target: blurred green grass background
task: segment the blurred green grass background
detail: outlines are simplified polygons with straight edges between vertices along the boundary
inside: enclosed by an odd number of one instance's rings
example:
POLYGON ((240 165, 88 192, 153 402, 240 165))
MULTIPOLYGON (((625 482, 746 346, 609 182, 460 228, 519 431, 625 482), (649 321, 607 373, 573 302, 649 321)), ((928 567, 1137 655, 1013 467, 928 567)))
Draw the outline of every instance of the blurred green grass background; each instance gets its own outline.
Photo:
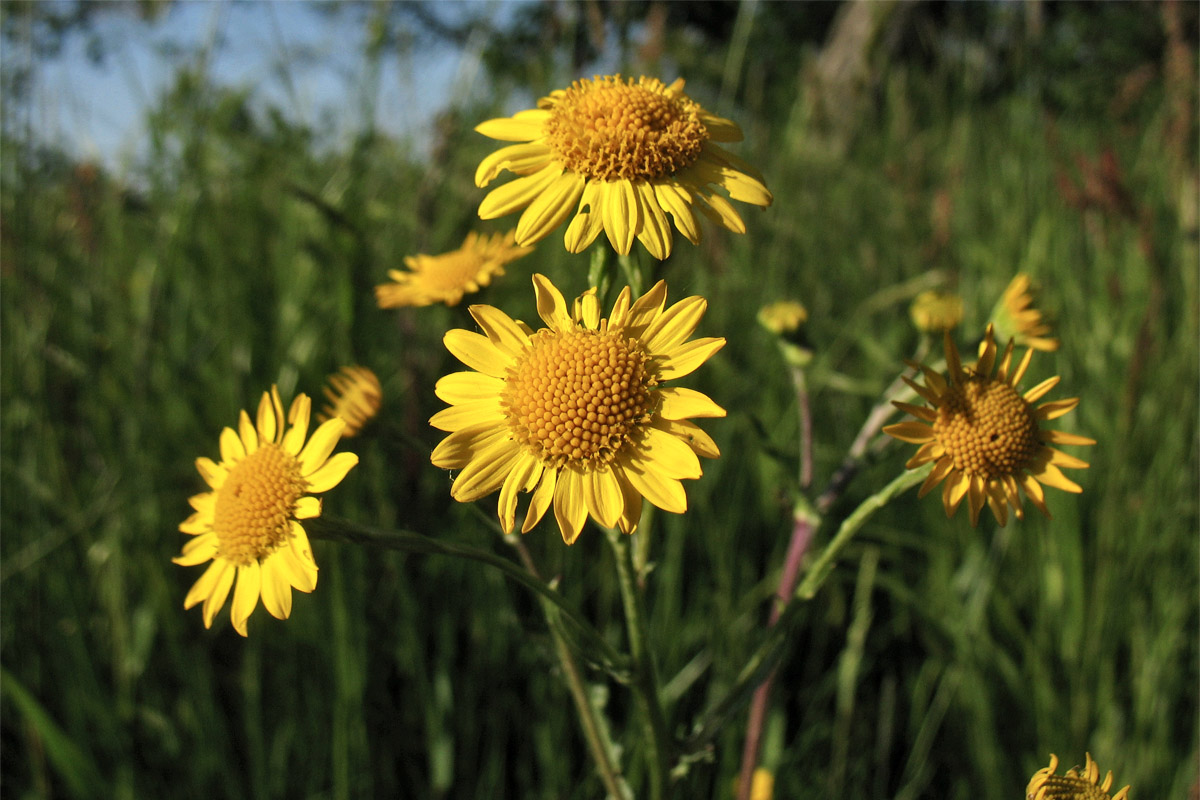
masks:
MULTIPOLYGON (((670 690, 669 725, 681 734, 734 677, 759 641, 791 526, 798 424, 787 371, 755 315, 761 304, 790 297, 809 307, 818 486, 834 470, 862 420, 918 343, 906 307, 918 289, 947 284, 966 298, 965 331, 977 331, 1015 271, 1035 275, 1062 349, 1036 356, 1026 385, 1058 373, 1056 396, 1083 399, 1058 427, 1094 437, 1081 495, 1048 494, 1054 518, 972 528, 911 492, 873 517, 811 604, 777 681, 763 761, 776 773, 776 797, 1014 798, 1053 751, 1069 766, 1089 752, 1139 799, 1195 796, 1198 710, 1197 212, 1195 6, 1051 7, 1044 40, 999 25, 1025 8, 912 6, 890 51, 871 49, 867 84, 833 100, 818 79, 819 36, 837 9, 766 3, 752 15, 724 3, 726 27, 678 23, 689 4, 602 6, 620 34, 665 14, 658 55, 618 37, 625 72, 687 78, 692 96, 748 133, 736 152, 761 169, 776 198, 770 210, 741 209, 750 232, 732 237, 709 227, 699 248, 681 240, 661 270, 673 299, 700 293, 711 301, 698 335, 726 336, 727 347, 688 381, 731 411, 706 425, 724 453, 688 488, 690 513, 655 517, 648 605, 658 667, 670 690), (1098 66, 1055 51, 1053 34, 1073 13, 1114 39, 1098 66)), ((369 365, 384 382, 385 408, 369 435, 344 443, 362 462, 325 500, 325 514, 510 552, 474 510, 450 501, 448 475, 428 465, 434 380, 457 367, 440 342, 446 328, 473 326, 463 307, 380 312, 370 291, 406 254, 453 249, 468 229, 501 230, 516 219, 478 223, 474 167, 495 145, 470 129, 588 71, 576 66, 587 31, 583 6, 535 5, 487 49, 494 100, 445 110, 431 156, 369 128, 330 148, 315 131, 208 79, 201 64, 184 63, 150 113, 147 158, 123 175, 40 146, 5 104, 0 249, 2 456, 0 771, 5 797, 597 798, 601 796, 535 599, 482 565, 315 542, 321 582, 283 624, 257 611, 244 641, 221 613, 211 632, 181 600, 201 570, 173 566, 188 496, 204 488, 192 462, 217 453, 217 434, 270 387, 317 396, 325 376, 346 363, 369 365), (554 14, 570 22, 530 62, 511 55, 554 14)), ((616 645, 624 635, 610 555, 594 530, 568 550, 546 523, 525 538, 543 568, 616 645)), ((531 272, 545 272, 571 297, 586 288, 586 260, 563 251, 560 231, 474 300, 532 321, 531 272)), ((739 716, 676 787, 678 797, 730 797, 745 728, 739 716)), ((857 477, 835 513, 844 513, 901 470, 910 449, 892 445, 857 477)), ((632 713, 625 689, 589 672, 621 736, 632 713)))

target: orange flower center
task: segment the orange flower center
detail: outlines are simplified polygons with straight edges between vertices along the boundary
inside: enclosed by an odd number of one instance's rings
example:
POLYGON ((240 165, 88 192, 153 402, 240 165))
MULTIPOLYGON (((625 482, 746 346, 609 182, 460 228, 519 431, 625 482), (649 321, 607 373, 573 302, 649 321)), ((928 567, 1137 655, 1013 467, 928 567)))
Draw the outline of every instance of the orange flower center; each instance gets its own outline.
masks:
POLYGON ((579 329, 564 331, 543 329, 531 336, 531 345, 509 369, 503 401, 514 436, 544 462, 555 467, 571 462, 593 469, 613 461, 636 428, 649 420, 652 407, 651 388, 657 383, 645 374, 646 355, 637 342, 617 333, 579 329))
POLYGON ((1008 384, 988 377, 974 375, 965 378, 962 387, 950 385, 941 400, 933 426, 935 436, 952 459, 957 469, 987 478, 1016 474, 1033 460, 1040 447, 1037 423, 1029 404, 1008 384))
POLYGON ((552 115, 546 126, 546 142, 566 169, 596 180, 649 180, 671 175, 691 165, 697 160, 708 137, 707 129, 700 119, 700 106, 684 96, 670 91, 659 80, 643 78, 623 83, 619 76, 608 76, 592 80, 579 80, 552 100, 552 115))
POLYGON ((217 535, 219 556, 238 565, 248 565, 253 560, 263 558, 288 540, 296 503, 303 494, 307 484, 302 477, 298 460, 277 444, 265 443, 233 466, 221 487, 216 492, 213 527, 217 535))

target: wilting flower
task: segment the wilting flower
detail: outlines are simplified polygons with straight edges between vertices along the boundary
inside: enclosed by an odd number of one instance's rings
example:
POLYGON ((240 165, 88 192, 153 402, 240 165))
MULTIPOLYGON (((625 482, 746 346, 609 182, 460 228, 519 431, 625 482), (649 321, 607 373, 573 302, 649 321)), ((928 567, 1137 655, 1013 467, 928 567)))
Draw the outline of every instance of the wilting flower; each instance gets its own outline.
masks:
POLYGON ((578 297, 571 312, 559 290, 543 275, 533 275, 538 312, 547 327, 534 332, 493 306, 475 305, 468 309, 486 335, 463 330, 449 330, 444 339, 447 349, 473 370, 449 374, 437 382, 436 395, 451 406, 433 416, 429 424, 450 434, 431 453, 434 465, 459 471, 450 491, 456 500, 470 502, 500 490, 498 514, 505 533, 513 530, 518 491, 533 492, 521 532, 531 531, 552 503, 565 542, 574 543, 589 513, 599 524, 631 532, 636 527, 644 498, 663 510, 682 514, 688 506, 681 480, 700 478, 702 471, 697 455, 714 458, 720 454, 713 440, 688 418, 725 416, 725 411, 700 391, 660 384, 691 373, 726 343, 722 338, 689 339, 708 305, 702 297, 689 297, 665 309, 666 285, 661 281, 632 305, 630 289, 623 289, 607 319, 602 319, 594 288, 578 297))
POLYGON ((472 293, 489 284, 493 277, 503 275, 505 265, 532 252, 532 248, 515 246, 515 231, 505 233, 481 234, 474 232, 469 233, 460 248, 440 255, 420 254, 403 258, 408 271, 389 270, 388 275, 394 282, 376 286, 375 291, 378 307, 385 308, 424 306, 442 302, 448 306, 457 305, 465 294, 472 293))
POLYGON ((296 396, 285 419, 277 388, 268 393, 264 393, 257 412, 257 430, 246 411, 242 410, 237 431, 227 427, 220 434, 220 464, 202 456, 196 462, 199 473, 213 490, 188 499, 195 512, 178 528, 192 537, 173 562, 187 567, 212 562, 186 595, 185 610, 203 601, 203 621, 207 628, 223 606, 237 576, 231 614, 233 626, 243 636, 247 635, 246 622, 261 596, 266 611, 277 618, 286 619, 291 611, 291 588, 310 593, 317 584, 317 569, 305 530, 300 521, 321 515, 321 501, 313 496, 335 487, 359 460, 352 452, 330 456, 346 423, 336 418, 321 425, 305 445, 309 425, 311 402, 305 394, 296 396))
POLYGON ((347 423, 341 437, 348 438, 356 436, 377 413, 382 401, 382 389, 378 378, 371 370, 360 366, 343 366, 339 372, 328 377, 328 385, 322 389, 329 402, 318 415, 318 421, 324 422, 337 416, 347 423))
POLYGON ((974 367, 964 367, 949 332, 944 335, 948 373, 945 377, 922 364, 925 386, 905 378, 907 384, 930 405, 922 407, 896 401, 895 406, 919 419, 884 427, 885 434, 921 447, 905 466, 911 469, 933 461, 935 465, 918 492, 922 497, 943 480, 943 503, 948 517, 953 515, 964 497, 968 498, 972 525, 976 525, 985 499, 1001 527, 1006 524, 1009 504, 1018 520, 1023 518, 1020 489, 1045 516, 1050 516, 1044 501, 1043 484, 1076 494, 1082 489, 1063 475, 1059 468, 1088 468, 1088 464, 1049 445, 1094 445, 1095 440, 1066 432, 1042 429, 1041 424, 1066 414, 1078 405, 1078 397, 1033 405, 1061 380, 1055 375, 1020 395, 1016 389, 1032 358, 1031 349, 1014 368, 1012 362, 1013 344, 1011 339, 998 363, 993 330, 988 326, 980 358, 974 367))
POLYGON ((1113 775, 1110 769, 1101 784, 1098 766, 1087 752, 1085 766, 1081 772, 1078 767, 1069 768, 1063 777, 1055 775, 1058 764, 1058 757, 1051 753, 1049 765, 1037 771, 1029 781, 1026 791, 1026 800, 1127 800, 1130 786, 1126 786, 1113 795, 1108 794, 1113 782, 1113 775))
POLYGON ((929 290, 916 295, 910 307, 910 317, 915 327, 920 331, 927 333, 943 333, 956 327, 961 323, 963 316, 963 300, 958 294, 929 290))
POLYGON ((483 122, 475 130, 493 139, 521 143, 504 147, 482 160, 475 175, 476 186, 485 187, 505 169, 522 176, 488 193, 479 207, 480 218, 493 219, 524 208, 515 233, 519 244, 536 243, 572 216, 564 238, 567 251, 579 253, 591 244, 603 229, 616 252, 627 255, 636 237, 656 259, 666 259, 672 248, 671 216, 677 229, 693 244, 702 239, 697 212, 735 233, 745 233, 745 223, 727 199, 713 189, 720 186, 732 199, 766 207, 774 199, 757 171, 716 143, 741 141, 743 133, 735 122, 711 115, 684 93, 682 78, 669 85, 652 78, 622 80, 620 76, 598 76, 591 80, 583 79, 538 101, 538 108, 483 122))
POLYGON ((1017 345, 1047 352, 1056 351, 1059 346, 1058 340, 1049 336, 1052 330, 1041 311, 1033 306, 1034 299, 1031 278, 1026 273, 1018 273, 1011 281, 991 313, 991 320, 1001 341, 1012 339, 1017 345))

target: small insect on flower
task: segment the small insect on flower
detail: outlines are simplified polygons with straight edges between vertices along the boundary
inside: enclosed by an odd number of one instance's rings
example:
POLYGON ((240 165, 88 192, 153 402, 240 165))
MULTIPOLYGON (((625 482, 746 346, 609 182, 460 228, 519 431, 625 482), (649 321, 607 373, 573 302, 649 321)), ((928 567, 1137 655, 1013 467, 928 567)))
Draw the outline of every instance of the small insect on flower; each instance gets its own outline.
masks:
POLYGON ((1028 350, 1018 365, 1012 365, 1013 344, 1010 340, 998 362, 993 330, 989 325, 977 364, 964 367, 949 332, 944 333, 947 368, 946 377, 922 365, 925 382, 923 386, 905 377, 905 382, 930 406, 918 406, 897 401, 893 404, 920 420, 903 422, 882 428, 889 436, 921 446, 906 465, 909 470, 932 461, 935 465, 918 492, 921 498, 940 482, 944 482, 942 497, 947 517, 953 516, 965 496, 969 501, 971 525, 976 525, 985 500, 1001 527, 1006 524, 1010 505, 1017 519, 1022 519, 1021 491, 1047 517, 1051 516, 1044 502, 1043 484, 1077 494, 1083 489, 1063 475, 1060 468, 1084 469, 1090 465, 1049 445, 1095 445, 1093 439, 1061 431, 1043 429, 1041 424, 1065 415, 1079 404, 1078 397, 1033 405, 1059 383, 1060 377, 1049 378, 1021 395, 1016 388, 1029 366, 1033 350, 1028 350))
POLYGON ((290 616, 293 588, 308 593, 316 587, 318 571, 302 521, 320 516, 322 502, 315 496, 336 486, 359 460, 352 452, 330 456, 346 424, 340 417, 323 423, 305 444, 310 418, 311 400, 304 394, 297 395, 285 418, 279 392, 274 386, 259 402, 256 427, 245 410, 241 412, 237 430, 226 427, 219 436, 221 463, 203 457, 196 460, 197 469, 212 490, 189 498, 194 513, 178 527, 191 538, 173 562, 187 567, 212 562, 184 598, 185 610, 203 602, 203 621, 207 629, 224 604, 237 576, 231 613, 233 628, 246 637, 246 623, 260 597, 269 614, 283 620, 290 616))

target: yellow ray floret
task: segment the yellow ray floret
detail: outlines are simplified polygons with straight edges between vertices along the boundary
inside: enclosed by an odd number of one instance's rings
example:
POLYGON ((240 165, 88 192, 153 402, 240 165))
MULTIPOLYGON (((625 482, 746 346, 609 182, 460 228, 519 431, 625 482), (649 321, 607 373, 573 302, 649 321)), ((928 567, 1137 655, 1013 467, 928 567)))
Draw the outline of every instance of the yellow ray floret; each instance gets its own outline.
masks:
POLYGON ((757 171, 716 143, 741 141, 743 133, 734 122, 711 115, 684 93, 682 78, 669 85, 652 78, 622 80, 619 75, 582 79, 539 100, 538 108, 481 123, 475 130, 493 139, 515 143, 486 156, 476 171, 475 182, 482 189, 505 170, 520 176, 489 193, 480 204, 479 216, 487 220, 523 210, 516 228, 516 242, 521 245, 536 243, 569 219, 564 240, 568 252, 580 253, 604 231, 617 253, 628 254, 636 238, 656 259, 665 259, 672 250, 672 226, 693 243, 701 241, 700 216, 739 234, 746 232, 742 218, 718 188, 734 200, 766 208, 774 199, 757 171))
POLYGON ((965 497, 969 502, 971 525, 976 525, 985 501, 1001 526, 1006 525, 1009 506, 1018 519, 1023 519, 1022 492, 1045 516, 1050 516, 1044 501, 1043 485, 1074 493, 1083 491, 1059 468, 1087 468, 1088 464, 1049 445, 1094 445, 1095 440, 1066 432, 1043 429, 1042 424, 1066 413, 1078 406, 1078 398, 1034 404, 1059 382, 1058 376, 1047 380, 1020 395, 1016 387, 1028 368, 1033 350, 1028 350, 1020 362, 1013 365, 1013 344, 1010 340, 998 362, 993 330, 989 325, 977 364, 964 368, 949 332, 944 335, 948 374, 944 377, 923 365, 924 386, 906 378, 906 382, 929 406, 918 406, 896 401, 895 406, 917 418, 883 428, 889 436, 921 446, 905 466, 911 469, 933 461, 934 467, 918 492, 922 497, 939 483, 943 483, 943 504, 948 517, 953 515, 965 497))
POLYGON ((557 288, 544 275, 533 276, 538 314, 547 327, 534 332, 495 307, 477 304, 468 309, 484 333, 451 329, 444 338, 447 349, 472 370, 450 374, 437 381, 436 394, 451 406, 433 416, 429 424, 450 434, 432 451, 434 465, 459 472, 450 490, 455 499, 469 503, 499 490, 499 518, 506 533, 514 529, 518 493, 533 493, 521 532, 532 529, 552 505, 565 542, 573 544, 589 515, 602 525, 632 532, 638 522, 643 498, 665 510, 681 514, 688 506, 681 481, 702 476, 698 456, 718 457, 717 445, 690 419, 725 416, 725 410, 697 390, 662 386, 665 381, 688 375, 724 345, 724 338, 690 340, 707 306, 705 299, 692 296, 665 308, 666 284, 661 281, 634 303, 629 288, 622 290, 608 318, 602 318, 594 288, 581 295, 570 308, 557 288))
POLYGON ((212 491, 189 498, 194 513, 178 527, 192 537, 173 562, 187 567, 212 562, 184 598, 185 610, 203 602, 203 622, 209 628, 236 583, 231 613, 233 627, 243 636, 247 635, 246 622, 261 597, 265 609, 276 618, 287 619, 291 610, 291 589, 310 593, 317 584, 317 568, 302 521, 320 516, 322 502, 315 496, 336 486, 359 460, 352 452, 330 456, 346 424, 340 417, 323 423, 306 443, 312 401, 302 393, 295 398, 285 419, 278 391, 274 386, 260 401, 255 426, 246 411, 241 412, 238 429, 225 428, 219 437, 220 463, 201 457, 195 464, 212 491))

